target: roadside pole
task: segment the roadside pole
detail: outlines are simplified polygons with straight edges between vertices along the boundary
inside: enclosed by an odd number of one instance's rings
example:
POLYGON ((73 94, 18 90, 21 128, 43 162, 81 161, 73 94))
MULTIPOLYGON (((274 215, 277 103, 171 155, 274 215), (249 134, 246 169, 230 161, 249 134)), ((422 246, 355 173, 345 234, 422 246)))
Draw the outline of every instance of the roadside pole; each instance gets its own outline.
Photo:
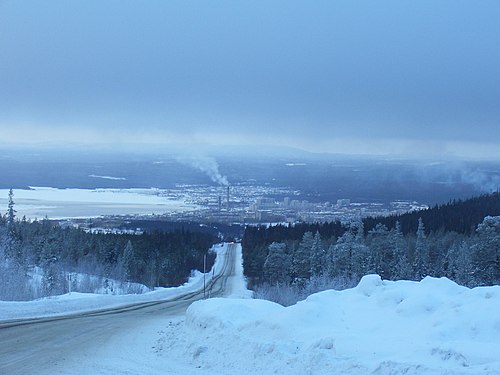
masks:
POLYGON ((204 255, 203 272, 203 276, 204 292, 204 299, 206 299, 206 254, 204 255))

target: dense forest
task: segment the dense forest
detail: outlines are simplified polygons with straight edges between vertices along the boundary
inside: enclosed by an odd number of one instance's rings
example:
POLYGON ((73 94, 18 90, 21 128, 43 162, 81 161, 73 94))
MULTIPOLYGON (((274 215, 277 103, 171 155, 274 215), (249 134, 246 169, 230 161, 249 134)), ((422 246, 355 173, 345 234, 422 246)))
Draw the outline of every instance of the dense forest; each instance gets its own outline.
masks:
POLYGON ((453 200, 446 204, 441 205, 437 205, 427 210, 417 211, 386 217, 364 218, 365 234, 374 228, 379 223, 384 225, 389 228, 393 228, 398 220, 400 224, 401 230, 405 235, 416 232, 418 227, 418 219, 420 218, 424 221, 427 233, 442 231, 445 232, 454 232, 467 235, 473 234, 476 229, 478 224, 481 223, 486 216, 500 216, 500 192, 496 192, 491 194, 483 195, 464 200, 453 200))
POLYGON ((121 282, 120 289, 127 288, 127 292, 138 291, 142 288, 133 282, 149 287, 178 285, 185 282, 193 269, 203 270, 204 255, 208 255, 208 267, 212 266, 215 255, 207 251, 218 239, 211 234, 180 229, 166 233, 157 231, 138 235, 103 234, 88 233, 74 228, 63 228, 47 220, 38 221, 16 220, 14 202, 11 194, 7 214, 0 217, 0 300, 23 300, 64 293, 68 291, 94 292, 98 290, 108 293, 116 293, 116 281, 121 282))
POLYGON ((455 201, 423 211, 413 212, 397 216, 372 218, 346 223, 309 224, 247 227, 242 242, 245 273, 254 287, 264 284, 283 286, 292 285, 305 288, 311 283, 318 283, 318 279, 341 280, 347 285, 355 284, 364 274, 376 273, 385 279, 394 280, 398 279, 419 280, 426 276, 447 277, 462 285, 471 286, 500 284, 500 194, 496 193, 462 201, 455 201))

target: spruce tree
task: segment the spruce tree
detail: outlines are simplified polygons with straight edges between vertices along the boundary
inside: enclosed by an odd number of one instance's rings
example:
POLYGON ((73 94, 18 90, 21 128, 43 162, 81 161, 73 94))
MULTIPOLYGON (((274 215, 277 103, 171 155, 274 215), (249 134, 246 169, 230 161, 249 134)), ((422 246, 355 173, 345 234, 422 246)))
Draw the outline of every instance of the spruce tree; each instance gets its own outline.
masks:
POLYGON ((392 253, 389 243, 389 232, 386 226, 379 223, 374 229, 370 230, 368 238, 369 240, 369 264, 368 268, 369 272, 378 274, 385 279, 390 279, 392 272, 392 264, 393 260, 392 253))
POLYGON ((445 259, 446 276, 461 285, 472 286, 471 282, 472 266, 470 248, 466 241, 462 241, 461 243, 454 243, 448 250, 445 259))
POLYGON ((476 242, 472 247, 472 270, 474 281, 477 285, 492 285, 500 283, 500 216, 486 216, 482 223, 478 225, 476 232, 477 232, 476 242))
POLYGON ((330 276, 334 277, 341 276, 349 280, 356 279, 364 275, 368 268, 369 248, 365 245, 364 232, 364 226, 362 220, 356 220, 348 224, 349 228, 337 241, 335 245, 330 248, 329 255, 331 263, 330 276))
POLYGON ((311 272, 311 252, 314 240, 312 232, 308 232, 304 233, 302 240, 295 249, 293 254, 292 265, 291 269, 294 280, 300 284, 304 282, 310 278, 311 272))
POLYGON ((281 283, 289 281, 289 269, 291 264, 290 257, 286 252, 286 244, 274 242, 268 247, 269 251, 264 264, 263 268, 264 276, 268 282, 272 283, 281 283))
POLYGON ((8 201, 7 220, 7 224, 9 227, 13 225, 15 221, 15 215, 16 211, 14 208, 15 205, 13 197, 14 197, 13 189, 12 188, 9 190, 8 201))
POLYGON ((422 218, 419 218, 418 222, 418 226, 416 234, 416 239, 414 259, 414 273, 415 279, 419 281, 429 274, 428 267, 429 269, 429 251, 426 237, 424 224, 422 218))
POLYGON ((319 276, 323 275, 326 267, 326 253, 323 246, 320 233, 317 231, 314 237, 311 250, 311 274, 314 276, 319 276))
POLYGON ((407 243, 405 239, 401 230, 401 226, 399 221, 396 221, 395 227, 392 231, 391 236, 391 248, 393 253, 394 259, 394 268, 392 278, 394 280, 403 280, 411 278, 411 266, 408 260, 407 249, 407 243))
POLYGON ((121 262, 125 271, 125 275, 126 281, 130 281, 134 274, 134 249, 130 240, 128 240, 123 253, 122 262, 121 262))
POLYGON ((61 293, 65 287, 63 278, 59 271, 58 265, 59 261, 57 247, 57 243, 48 239, 43 245, 40 262, 43 269, 44 276, 43 277, 43 291, 46 296, 56 295, 61 293))

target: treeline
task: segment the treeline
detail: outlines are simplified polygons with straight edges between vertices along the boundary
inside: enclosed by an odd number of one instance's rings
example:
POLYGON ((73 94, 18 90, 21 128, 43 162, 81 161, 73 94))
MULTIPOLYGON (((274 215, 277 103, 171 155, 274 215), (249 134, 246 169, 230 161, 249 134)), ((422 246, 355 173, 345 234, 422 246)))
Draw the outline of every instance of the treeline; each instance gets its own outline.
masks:
POLYGON ((389 228, 393 228, 398 220, 400 224, 401 230, 405 235, 416 232, 418 225, 418 219, 420 218, 424 221, 427 233, 440 231, 447 232, 455 232, 468 235, 473 234, 478 224, 482 222, 483 218, 487 216, 500 216, 500 193, 496 192, 464 200, 454 200, 442 205, 437 205, 427 210, 416 211, 398 215, 394 215, 386 217, 370 217, 363 220, 366 233, 374 228, 379 222, 389 228))
MULTIPOLYGON (((211 234, 194 232, 181 229, 168 233, 156 232, 137 235, 101 234, 88 233, 74 228, 63 228, 47 220, 29 222, 25 220, 17 221, 12 216, 0 216, 0 299, 28 299, 65 293, 71 287, 68 275, 84 274, 102 280, 106 283, 116 280, 126 283, 140 283, 149 287, 178 285, 185 282, 193 269, 203 270, 203 257, 207 254, 208 268, 212 266, 215 256, 207 251, 218 239, 211 234), (41 282, 37 283, 36 277, 42 278, 41 282), (41 285, 38 291, 35 285, 41 285)), ((86 292, 93 290, 79 290, 86 292)))
POLYGON ((419 280, 426 276, 445 276, 463 285, 471 286, 500 284, 500 217, 487 215, 500 215, 500 195, 496 193, 464 201, 457 201, 427 210, 386 218, 373 218, 347 223, 309 224, 267 227, 247 227, 242 243, 245 273, 254 285, 266 283, 273 285, 297 285, 307 286, 310 282, 318 283, 318 279, 344 280, 344 284, 354 283, 366 274, 377 273, 385 279, 394 280, 398 279, 419 280))
POLYGON ((175 221, 175 222, 158 219, 129 219, 117 226, 120 229, 133 229, 140 228, 144 231, 149 233, 160 232, 174 232, 180 230, 188 230, 201 233, 207 233, 216 236, 223 236, 225 241, 229 242, 236 238, 240 238, 243 236, 244 226, 240 224, 232 224, 208 222, 202 224, 197 221, 175 221))
POLYGON ((303 223, 291 225, 259 226, 247 226, 242 239, 242 249, 245 275, 251 279, 249 281, 259 283, 262 279, 263 268, 268 252, 268 245, 274 242, 278 242, 287 243, 289 248, 291 248, 300 241, 306 232, 317 233, 318 231, 323 239, 333 239, 339 237, 345 232, 346 228, 339 222, 331 222, 322 224, 318 223, 310 224, 303 223))

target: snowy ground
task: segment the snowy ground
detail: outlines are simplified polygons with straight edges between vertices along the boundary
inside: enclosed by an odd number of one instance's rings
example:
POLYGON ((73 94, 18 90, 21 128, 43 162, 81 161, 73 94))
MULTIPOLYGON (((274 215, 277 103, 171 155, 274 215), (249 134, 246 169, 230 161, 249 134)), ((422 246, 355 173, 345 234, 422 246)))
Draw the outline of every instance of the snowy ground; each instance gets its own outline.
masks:
POLYGON ((95 350, 91 356, 68 360, 64 369, 51 374, 65 374, 69 369, 80 374, 319 374, 500 374, 500 286, 470 289, 459 286, 447 279, 427 278, 420 282, 399 281, 395 282, 383 281, 376 275, 366 276, 357 287, 343 291, 327 291, 318 293, 295 305, 286 308, 271 302, 240 297, 251 297, 245 287, 241 264, 241 247, 238 246, 237 269, 230 283, 230 298, 217 298, 192 303, 185 316, 157 317, 144 324, 112 337, 106 345, 95 350))
POLYGON ((185 356, 194 367, 200 366, 209 373, 324 374, 500 374, 500 286, 470 289, 458 285, 447 279, 427 278, 420 282, 397 281, 399 282, 382 281, 376 274, 364 277, 357 287, 343 291, 327 291, 313 295, 296 305, 285 308, 267 301, 255 300, 228 300, 216 299, 195 303, 188 309, 185 323, 174 336, 170 334, 171 350, 185 356), (197 342, 194 337, 204 337, 204 342, 197 342))

